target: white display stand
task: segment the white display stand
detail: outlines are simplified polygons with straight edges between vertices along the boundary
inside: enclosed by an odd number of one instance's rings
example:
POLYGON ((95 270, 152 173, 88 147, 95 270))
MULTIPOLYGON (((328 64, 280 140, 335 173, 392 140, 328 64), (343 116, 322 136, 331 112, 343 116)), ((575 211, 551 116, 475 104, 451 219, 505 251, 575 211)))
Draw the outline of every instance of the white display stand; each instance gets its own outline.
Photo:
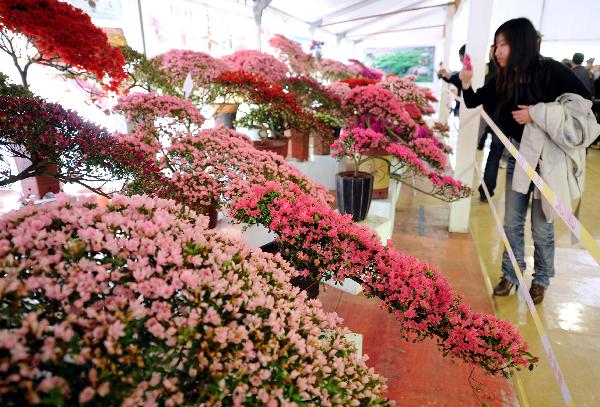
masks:
POLYGON ((288 160, 288 162, 296 167, 311 180, 319 183, 325 186, 329 190, 335 190, 336 186, 336 182, 335 178, 337 173, 343 171, 342 164, 332 157, 323 155, 313 155, 311 154, 308 161, 303 162, 288 160))
POLYGON ((244 241, 249 248, 257 248, 275 240, 276 235, 265 227, 261 225, 255 225, 249 226, 246 224, 241 224, 231 223, 232 219, 220 213, 215 229, 222 233, 227 234, 244 241))

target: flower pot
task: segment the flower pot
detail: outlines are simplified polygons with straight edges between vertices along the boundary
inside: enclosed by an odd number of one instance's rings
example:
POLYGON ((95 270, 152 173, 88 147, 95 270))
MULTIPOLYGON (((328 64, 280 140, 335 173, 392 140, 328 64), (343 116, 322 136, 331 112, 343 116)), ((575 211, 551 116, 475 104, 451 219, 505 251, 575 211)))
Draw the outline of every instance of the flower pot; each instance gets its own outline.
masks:
MULTIPOLYGON (((290 279, 290 283, 294 286, 300 288, 301 291, 306 291, 308 299, 314 299, 318 297, 319 293, 319 281, 309 275, 310 276, 305 277, 301 276, 297 276, 290 279)), ((259 247, 264 252, 274 254, 279 252, 279 247, 275 242, 271 242, 259 247)))
POLYGON ((336 197, 339 212, 343 214, 351 214, 354 221, 361 221, 365 219, 368 213, 372 198, 374 181, 373 175, 365 172, 358 172, 355 177, 354 171, 347 171, 336 174, 336 197))
POLYGON ((309 156, 309 134, 298 130, 293 129, 289 129, 284 131, 284 136, 290 140, 287 157, 290 158, 294 158, 300 161, 307 161, 309 156))
POLYGON ((271 139, 267 139, 263 140, 257 140, 253 141, 254 146, 257 150, 266 151, 270 151, 280 155, 284 158, 287 156, 288 150, 288 146, 289 140, 271 139))
POLYGON ((373 157, 373 158, 368 159, 359 166, 359 170, 372 174, 374 176, 373 199, 387 199, 389 192, 390 172, 389 163, 393 157, 382 150, 373 150, 366 154, 373 157))
POLYGON ((215 122, 215 126, 222 125, 227 128, 234 129, 234 123, 236 116, 238 105, 229 103, 224 103, 222 104, 215 104, 212 106, 215 112, 214 111, 213 117, 215 122))
POLYGON ((315 155, 330 155, 330 148, 332 141, 335 135, 332 131, 332 136, 328 137, 318 132, 313 132, 313 150, 315 155))
MULTIPOLYGON (((28 196, 32 194, 42 199, 49 191, 55 194, 59 193, 61 188, 60 181, 53 177, 49 176, 37 176, 25 179, 21 181, 21 184, 24 196, 28 196)), ((31 165, 31 161, 26 159, 17 157, 15 160, 17 169, 21 172, 31 165)), ((58 167, 55 165, 50 165, 45 171, 51 174, 55 174, 58 173, 58 167)))

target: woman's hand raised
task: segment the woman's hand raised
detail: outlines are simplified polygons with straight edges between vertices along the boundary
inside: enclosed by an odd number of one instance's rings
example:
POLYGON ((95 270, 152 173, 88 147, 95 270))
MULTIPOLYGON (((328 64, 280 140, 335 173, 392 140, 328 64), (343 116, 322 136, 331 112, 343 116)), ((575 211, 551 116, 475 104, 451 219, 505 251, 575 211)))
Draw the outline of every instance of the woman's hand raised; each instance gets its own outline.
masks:
POLYGON ((473 76, 473 74, 472 70, 468 70, 464 69, 460 71, 459 76, 460 81, 461 79, 463 89, 468 89, 470 86, 471 80, 473 76))

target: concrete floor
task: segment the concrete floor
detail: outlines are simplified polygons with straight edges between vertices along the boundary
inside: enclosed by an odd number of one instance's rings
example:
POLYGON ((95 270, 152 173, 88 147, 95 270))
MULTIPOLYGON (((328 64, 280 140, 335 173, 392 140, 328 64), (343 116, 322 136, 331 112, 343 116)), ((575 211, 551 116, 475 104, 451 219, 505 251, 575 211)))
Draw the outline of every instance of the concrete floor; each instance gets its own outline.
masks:
MULTIPOLYGON (((543 303, 536 307, 544 325, 570 391, 577 406, 600 406, 600 307, 600 267, 584 248, 571 245, 569 231, 561 220, 555 223, 556 248, 555 263, 556 275, 552 280, 543 303)), ((529 343, 533 352, 540 357, 540 365, 532 372, 521 372, 518 376, 522 383, 528 406, 564 406, 559 388, 554 379, 537 333, 524 301, 517 294, 506 297, 492 297, 497 315, 514 323, 529 343)), ((482 271, 494 286, 501 276, 500 267, 503 247, 488 205, 474 200, 471 215, 471 233, 481 260, 482 271)), ((590 150, 588 155, 586 184, 580 216, 580 221, 596 239, 600 240, 600 150, 590 150)), ((526 281, 530 284, 533 265, 533 244, 530 231, 526 227, 526 281)), ((500 170, 496 195, 493 199, 499 211, 504 211, 504 170, 500 170)))

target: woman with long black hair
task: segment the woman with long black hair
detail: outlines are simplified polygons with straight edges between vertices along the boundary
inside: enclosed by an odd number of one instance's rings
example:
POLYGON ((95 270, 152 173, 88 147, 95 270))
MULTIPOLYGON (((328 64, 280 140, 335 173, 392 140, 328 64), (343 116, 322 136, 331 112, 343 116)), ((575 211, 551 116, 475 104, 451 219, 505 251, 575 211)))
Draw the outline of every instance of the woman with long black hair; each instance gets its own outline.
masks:
MULTIPOLYGON (((490 80, 476 92, 470 87, 472 72, 464 69, 459 75, 463 85, 463 96, 466 107, 472 108, 482 104, 486 105, 486 110, 492 112, 493 120, 518 148, 526 124, 533 122, 529 112, 529 106, 553 102, 560 96, 566 93, 574 93, 589 99, 591 95, 575 75, 561 63, 541 56, 538 50, 538 36, 532 23, 527 18, 518 18, 507 21, 496 30, 494 43, 496 64, 498 68, 494 79, 490 80)), ((534 195, 531 212, 532 233, 534 244, 534 267, 533 282, 529 291, 534 303, 540 303, 554 273, 554 227, 552 222, 548 222, 543 212, 541 200, 534 195)), ((520 268, 524 271, 526 267, 524 256, 524 225, 533 189, 532 183, 525 194, 513 190, 512 182, 515 165, 514 157, 510 157, 507 163, 505 207, 505 231, 520 268)), ((519 284, 506 249, 502 261, 502 278, 494 290, 494 295, 501 296, 509 295, 513 287, 519 284)))

